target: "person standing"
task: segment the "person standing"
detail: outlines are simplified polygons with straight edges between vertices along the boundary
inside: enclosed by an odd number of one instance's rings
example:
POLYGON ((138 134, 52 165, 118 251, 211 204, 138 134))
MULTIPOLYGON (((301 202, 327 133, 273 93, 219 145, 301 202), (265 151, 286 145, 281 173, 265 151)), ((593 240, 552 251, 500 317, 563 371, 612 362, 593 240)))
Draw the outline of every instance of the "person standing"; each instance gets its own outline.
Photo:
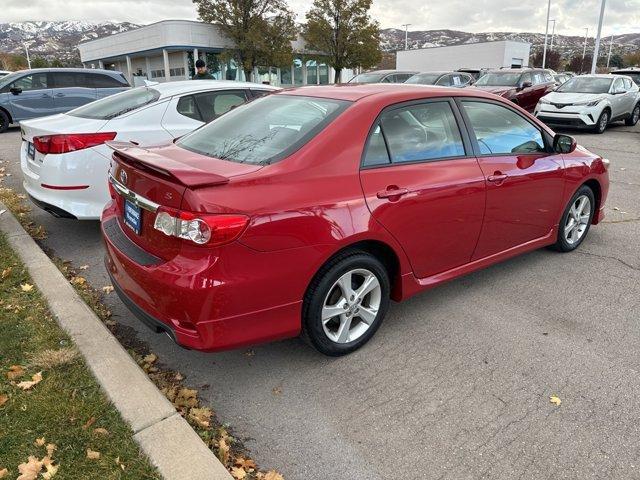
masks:
POLYGON ((195 64, 197 73, 193 76, 192 80, 214 80, 213 75, 209 73, 205 63, 202 59, 198 59, 195 64))

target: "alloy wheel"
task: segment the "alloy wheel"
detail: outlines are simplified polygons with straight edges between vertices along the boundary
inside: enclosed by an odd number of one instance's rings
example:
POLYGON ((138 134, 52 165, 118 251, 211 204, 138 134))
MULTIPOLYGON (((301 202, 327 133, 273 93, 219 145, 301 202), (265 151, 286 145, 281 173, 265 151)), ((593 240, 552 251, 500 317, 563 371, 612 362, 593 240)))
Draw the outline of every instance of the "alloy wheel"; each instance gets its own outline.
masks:
POLYGON ((609 118, 608 114, 609 113, 605 112, 599 117, 598 130, 599 132, 603 132, 605 131, 608 124, 609 118))
POLYGON ((591 215, 591 201, 587 195, 580 195, 575 200, 570 208, 564 228, 564 236, 566 241, 569 245, 573 245, 580 241, 584 235, 588 227, 591 215))
POLYGON ((366 269, 359 268, 351 270, 343 274, 331 287, 324 301, 321 316, 324 333, 331 341, 342 344, 351 342, 358 339, 370 328, 377 316, 381 305, 382 293, 380 282, 372 272, 366 269))
POLYGON ((634 110, 632 115, 632 119, 634 126, 640 119, 640 105, 637 105, 634 110))

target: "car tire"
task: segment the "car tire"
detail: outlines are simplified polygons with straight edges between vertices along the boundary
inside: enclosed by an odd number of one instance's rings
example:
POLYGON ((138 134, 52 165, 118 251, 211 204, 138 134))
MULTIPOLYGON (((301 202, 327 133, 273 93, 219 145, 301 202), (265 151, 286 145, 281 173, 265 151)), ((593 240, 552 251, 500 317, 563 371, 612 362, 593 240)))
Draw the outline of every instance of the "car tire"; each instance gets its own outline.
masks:
POLYGON ((565 209, 559 225, 557 240, 554 247, 557 251, 563 252, 569 252, 575 250, 585 239, 590 228, 595 211, 596 205, 594 193, 590 187, 583 185, 578 190, 572 197, 565 209))
POLYGON ((0 133, 4 133, 8 128, 10 123, 9 117, 5 111, 1 110, 0 111, 0 133))
POLYGON ((632 112, 630 117, 625 120, 625 124, 628 126, 635 126, 638 122, 640 118, 640 103, 639 103, 637 104, 636 104, 632 112))
POLYGON ((594 132, 598 134, 603 134, 606 129, 609 123, 610 119, 610 115, 609 110, 605 109, 598 118, 598 119, 594 127, 594 132))
POLYGON ((351 250, 339 255, 328 262, 321 268, 312 281, 304 298, 302 318, 302 337, 321 353, 330 356, 341 356, 352 352, 364 345, 375 333, 380 326, 388 310, 390 299, 390 284, 389 275, 383 263, 369 253, 357 250, 351 250), (364 295, 357 295, 360 288, 364 295), (363 288, 366 282, 368 287, 363 288))

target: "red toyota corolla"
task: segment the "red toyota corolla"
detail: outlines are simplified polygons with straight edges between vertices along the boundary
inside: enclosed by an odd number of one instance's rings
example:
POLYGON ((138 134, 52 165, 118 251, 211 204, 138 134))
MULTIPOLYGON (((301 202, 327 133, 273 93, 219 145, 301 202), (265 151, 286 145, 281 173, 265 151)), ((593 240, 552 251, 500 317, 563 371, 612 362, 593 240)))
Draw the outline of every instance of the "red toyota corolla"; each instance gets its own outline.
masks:
POLYGON ((117 292, 135 314, 158 331, 164 331, 183 347, 212 351, 301 335, 323 354, 338 355, 349 353, 369 341, 382 322, 392 298, 397 301, 456 277, 528 251, 551 245, 563 253, 579 247, 591 225, 601 221, 608 188, 608 162, 577 145, 571 137, 556 134, 513 103, 476 89, 463 90, 411 85, 357 85, 298 88, 270 95, 236 109, 166 147, 141 148, 130 144, 112 144, 114 150, 110 181, 113 199, 103 212, 102 227, 107 249, 107 266, 117 292))

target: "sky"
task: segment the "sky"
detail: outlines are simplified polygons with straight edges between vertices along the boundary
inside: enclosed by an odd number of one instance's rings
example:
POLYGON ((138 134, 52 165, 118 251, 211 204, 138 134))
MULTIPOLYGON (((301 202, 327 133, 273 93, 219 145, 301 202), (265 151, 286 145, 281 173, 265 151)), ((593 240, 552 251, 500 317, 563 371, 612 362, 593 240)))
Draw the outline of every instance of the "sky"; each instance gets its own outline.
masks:
MULTIPOLYGON (((547 0, 454 0, 438 1, 412 0, 373 0, 372 15, 380 24, 382 28, 402 28, 403 23, 411 23, 410 30, 449 29, 473 32, 504 31, 543 32, 546 16, 547 0)), ((184 19, 197 19, 197 14, 191 0, 69 0, 2 0, 4 5, 0 14, 0 23, 30 20, 51 20, 126 21, 142 24, 171 18, 184 19)), ((551 18, 557 20, 555 33, 569 35, 583 35, 588 26, 590 34, 595 34, 601 0, 551 0, 551 18)), ((640 32, 640 0, 607 0, 603 30, 603 35, 640 32)), ((311 0, 289 0, 290 7, 297 15, 297 21, 302 22, 311 0)))

